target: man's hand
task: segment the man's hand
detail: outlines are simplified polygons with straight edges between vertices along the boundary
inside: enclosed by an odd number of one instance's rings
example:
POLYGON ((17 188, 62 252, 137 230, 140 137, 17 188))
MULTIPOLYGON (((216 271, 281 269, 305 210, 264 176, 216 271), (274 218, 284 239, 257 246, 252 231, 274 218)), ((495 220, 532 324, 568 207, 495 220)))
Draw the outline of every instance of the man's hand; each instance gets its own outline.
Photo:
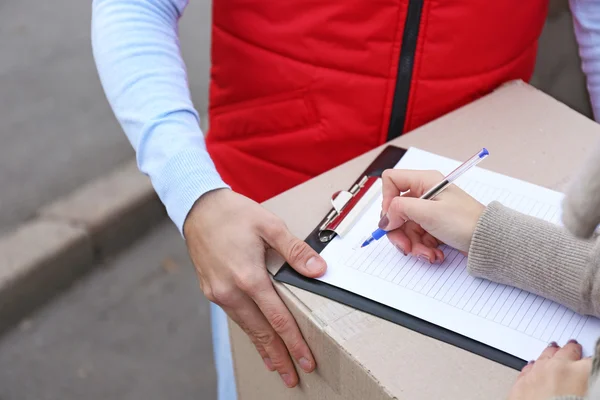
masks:
POLYGON ((268 369, 272 371, 276 370, 289 388, 298 384, 298 377, 291 359, 290 354, 306 373, 315 370, 316 363, 291 314, 275 291, 265 266, 265 253, 268 248, 272 248, 282 255, 295 270, 308 277, 322 276, 326 268, 325 262, 312 248, 289 232, 283 221, 253 201, 227 189, 219 189, 202 196, 191 210, 184 225, 184 234, 189 252, 198 274, 202 290, 209 300, 219 305, 248 335, 256 347, 268 369))
POLYGON ((509 400, 546 400, 557 397, 570 396, 583 398, 587 391, 589 375, 592 367, 592 362, 591 358, 581 359, 581 347, 576 341, 572 341, 561 348, 553 342, 546 348, 535 362, 531 362, 524 368, 518 377, 510 393, 509 400))

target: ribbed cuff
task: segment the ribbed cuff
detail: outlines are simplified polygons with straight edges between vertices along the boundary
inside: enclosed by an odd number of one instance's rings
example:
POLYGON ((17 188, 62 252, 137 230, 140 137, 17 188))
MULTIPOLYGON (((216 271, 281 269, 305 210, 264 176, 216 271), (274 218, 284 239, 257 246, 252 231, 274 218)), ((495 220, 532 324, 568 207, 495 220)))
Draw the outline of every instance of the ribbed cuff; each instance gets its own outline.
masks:
POLYGON ((208 154, 204 148, 192 147, 177 154, 170 159, 160 173, 152 178, 152 182, 159 197, 165 206, 169 216, 183 235, 183 225, 188 214, 195 202, 204 194, 216 189, 230 188, 221 178, 208 154))
POLYGON ((513 286, 548 298, 579 312, 590 313, 581 298, 582 284, 589 255, 592 249, 592 244, 575 238, 559 226, 525 215, 503 206, 497 202, 492 202, 483 213, 478 222, 470 247, 467 268, 472 275, 496 282, 513 286))

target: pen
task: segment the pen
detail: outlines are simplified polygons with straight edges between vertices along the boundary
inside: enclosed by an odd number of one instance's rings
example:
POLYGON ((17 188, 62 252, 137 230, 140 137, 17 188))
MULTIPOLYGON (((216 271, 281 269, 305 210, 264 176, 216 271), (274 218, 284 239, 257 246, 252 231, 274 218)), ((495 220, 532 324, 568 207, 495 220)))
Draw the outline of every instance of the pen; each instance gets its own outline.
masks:
MULTIPOLYGON (((441 181, 426 192, 419 199, 432 200, 463 174, 476 165, 489 155, 488 149, 484 148, 474 155, 449 174, 441 181)), ((377 229, 362 243, 361 248, 364 247, 386 235, 387 231, 381 229, 377 229)))

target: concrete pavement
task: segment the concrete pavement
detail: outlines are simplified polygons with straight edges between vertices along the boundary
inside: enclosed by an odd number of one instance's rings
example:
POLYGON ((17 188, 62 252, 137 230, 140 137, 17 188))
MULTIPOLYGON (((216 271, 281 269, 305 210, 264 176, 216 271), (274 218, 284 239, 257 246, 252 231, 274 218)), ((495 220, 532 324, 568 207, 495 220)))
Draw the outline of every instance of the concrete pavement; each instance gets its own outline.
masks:
MULTIPOLYGON (((133 151, 115 120, 102 91, 93 62, 90 44, 91 2, 62 0, 43 2, 31 0, 10 0, 0 2, 0 82, 0 234, 33 215, 37 208, 73 190, 82 184, 112 170, 115 166, 133 157, 133 151)), ((207 87, 209 72, 210 14, 211 1, 192 1, 181 24, 181 41, 190 76, 190 82, 195 103, 200 112, 206 109, 207 87)))
MULTIPOLYGON (((99 268, 6 335, 0 338, 0 400, 108 399, 215 399, 215 374, 212 361, 208 304, 200 292, 182 240, 171 223, 167 222, 152 234, 114 260, 99 268)), ((0 57, 0 235, 36 213, 38 208, 111 171, 117 165, 133 158, 133 151, 112 115, 103 93, 94 67, 90 45, 91 2, 11 0, 0 3, 0 51, 7 57, 0 57)), ((182 46, 189 72, 191 89, 196 106, 201 113, 206 109, 210 34, 210 1, 192 1, 180 26, 182 46)))
POLYGON ((166 221, 155 230, 117 258, 101 266, 20 326, 0 339, 0 400, 97 400, 112 399, 135 400, 214 400, 216 396, 209 319, 209 304, 200 293, 194 271, 180 236, 170 222, 166 221))

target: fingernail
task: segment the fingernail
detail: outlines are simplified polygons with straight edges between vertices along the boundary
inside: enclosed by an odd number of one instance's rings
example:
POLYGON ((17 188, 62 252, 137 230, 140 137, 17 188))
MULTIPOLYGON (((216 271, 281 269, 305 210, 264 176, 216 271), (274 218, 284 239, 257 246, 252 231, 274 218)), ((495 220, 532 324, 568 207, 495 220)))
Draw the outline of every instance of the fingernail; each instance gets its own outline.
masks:
POLYGON ((285 386, 291 387, 293 384, 292 378, 290 374, 282 374, 281 377, 284 382, 287 385, 285 386))
POLYGON ((388 226, 389 222, 389 219, 386 213, 380 220, 378 226, 380 229, 384 229, 388 226))
POLYGON ((324 267, 319 257, 315 256, 312 256, 306 263, 306 268, 311 271, 317 273, 323 271, 324 267))
POLYGON ((418 255, 417 260, 420 261, 426 261, 424 260, 428 261, 431 265, 432 263, 432 262, 429 257, 422 255, 418 255))
POLYGON ((312 363, 306 358, 303 357, 299 359, 299 363, 302 369, 306 372, 310 372, 312 369, 312 363))
POLYGON ((567 342, 570 343, 575 344, 579 344, 577 340, 573 339, 571 339, 567 342))
POLYGON ((528 362, 528 365, 531 365, 535 363, 535 362, 536 361, 532 360, 528 362))
POLYGON ((272 362, 270 358, 267 357, 263 359, 264 363, 268 370, 273 371, 274 369, 272 362))
POLYGON ((406 250, 405 252, 404 249, 402 249, 399 245, 395 245, 395 246, 398 250, 404 254, 404 256, 407 256, 406 250))
POLYGON ((554 348, 558 347, 558 346, 557 342, 553 341, 549 343, 548 346, 548 347, 552 347, 554 348))

